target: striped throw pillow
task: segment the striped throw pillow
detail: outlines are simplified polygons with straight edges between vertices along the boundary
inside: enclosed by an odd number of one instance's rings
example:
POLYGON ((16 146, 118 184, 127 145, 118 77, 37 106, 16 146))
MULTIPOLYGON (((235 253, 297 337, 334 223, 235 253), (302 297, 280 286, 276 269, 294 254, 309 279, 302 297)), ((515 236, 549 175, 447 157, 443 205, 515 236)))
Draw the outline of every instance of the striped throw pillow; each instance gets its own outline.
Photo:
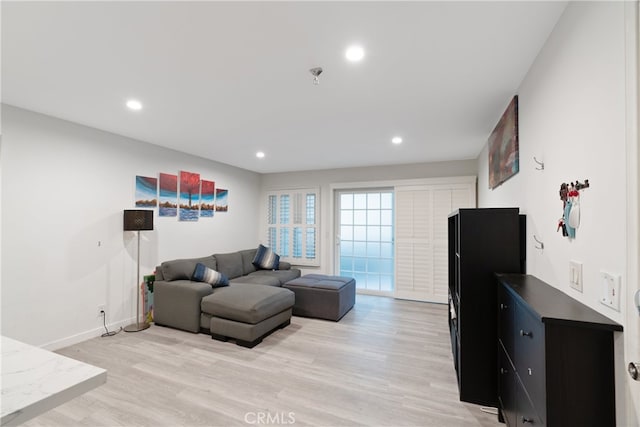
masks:
POLYGON ((278 269, 279 265, 279 261, 280 257, 274 252, 270 249, 260 244, 256 252, 256 254, 252 262, 256 268, 269 270, 273 270, 278 269))
POLYGON ((192 280, 200 282, 205 282, 211 284, 213 288, 227 286, 229 285, 229 279, 222 273, 212 269, 208 267, 201 263, 197 263, 192 278, 192 280))

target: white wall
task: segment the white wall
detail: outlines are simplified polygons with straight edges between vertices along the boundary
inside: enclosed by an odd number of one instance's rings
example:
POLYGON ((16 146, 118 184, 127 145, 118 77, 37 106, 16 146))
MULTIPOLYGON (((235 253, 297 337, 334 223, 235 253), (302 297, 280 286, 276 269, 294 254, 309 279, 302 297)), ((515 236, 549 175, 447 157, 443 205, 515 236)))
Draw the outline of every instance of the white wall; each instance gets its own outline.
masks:
MULTIPOLYGON (((339 185, 348 189, 349 183, 353 183, 354 189, 364 183, 370 183, 375 186, 392 186, 396 181, 429 178, 464 176, 475 176, 477 165, 475 160, 462 160, 460 161, 440 162, 390 166, 366 167, 265 174, 262 178, 262 189, 260 215, 260 225, 262 226, 266 217, 266 191, 280 189, 303 188, 320 188, 320 194, 319 208, 320 212, 320 267, 316 268, 308 267, 301 268, 303 274, 318 272, 329 274, 333 274, 333 237, 332 186, 339 185)), ((266 230, 261 228, 261 240, 265 240, 266 230)))
MULTIPOLYGON (((488 189, 488 154, 486 146, 478 158, 478 198, 480 207, 517 206, 527 215, 527 271, 614 320, 624 325, 624 296, 621 313, 600 305, 601 287, 598 273, 603 270, 622 276, 622 297, 626 286, 626 210, 627 180, 625 104, 628 96, 636 96, 625 89, 625 15, 623 2, 571 2, 519 88, 520 172, 495 190, 488 189), (592 187, 581 191, 581 222, 575 240, 569 240, 556 230, 558 219, 562 217, 562 203, 559 197, 560 183, 588 179, 592 187), (583 262, 583 294, 569 287, 569 260, 583 262), (533 234, 544 242, 544 250, 534 249, 533 234), (534 156, 544 161, 544 171, 535 170, 534 156)), ((623 384, 627 381, 622 360, 622 334, 616 334, 616 362, 617 404, 619 425, 637 425, 637 421, 625 420, 623 384)))
POLYGON ((486 146, 479 157, 478 201, 480 207, 517 206, 528 216, 527 255, 527 271, 621 323, 622 315, 599 304, 600 289, 598 275, 600 268, 620 275, 625 272, 625 198, 626 194, 624 48, 623 5, 617 2, 599 3, 586 2, 582 4, 570 4, 519 89, 520 172, 495 190, 488 189, 488 155, 486 146), (560 183, 588 179, 592 186, 581 192, 581 223, 574 240, 569 240, 556 230, 558 219, 562 217, 562 202, 559 197, 560 183), (569 259, 583 262, 584 282, 582 295, 568 287, 569 259), (545 248, 541 251, 534 248, 533 233, 544 242, 545 248), (545 163, 544 171, 535 170, 534 156, 545 163))
POLYGON ((2 110, 3 129, 1 182, 2 188, 2 334, 25 342, 50 348, 58 348, 100 334, 102 325, 96 309, 99 304, 106 304, 108 322, 114 327, 132 322, 135 317, 136 233, 122 231, 123 210, 134 208, 135 175, 158 176, 159 172, 176 174, 181 170, 199 173, 203 179, 214 180, 218 186, 229 189, 229 212, 190 223, 180 222, 175 218, 158 218, 156 208, 155 231, 142 232, 141 255, 141 274, 150 274, 161 261, 175 258, 198 256, 253 247, 257 244, 258 226, 256 219, 260 190, 260 176, 255 173, 5 105, 2 110))

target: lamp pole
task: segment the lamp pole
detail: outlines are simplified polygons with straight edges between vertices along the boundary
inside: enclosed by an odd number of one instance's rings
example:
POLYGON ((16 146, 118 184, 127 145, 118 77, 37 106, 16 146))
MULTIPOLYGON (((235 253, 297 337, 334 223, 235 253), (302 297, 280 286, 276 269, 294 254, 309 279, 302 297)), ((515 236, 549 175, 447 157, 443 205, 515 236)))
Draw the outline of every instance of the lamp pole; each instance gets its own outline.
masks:
POLYGON ((145 321, 141 324, 140 321, 140 317, 139 313, 140 309, 140 297, 141 289, 139 288, 140 270, 140 232, 138 229, 137 234, 137 263, 136 286, 136 323, 126 326, 124 329, 125 332, 137 332, 149 328, 150 324, 145 321))

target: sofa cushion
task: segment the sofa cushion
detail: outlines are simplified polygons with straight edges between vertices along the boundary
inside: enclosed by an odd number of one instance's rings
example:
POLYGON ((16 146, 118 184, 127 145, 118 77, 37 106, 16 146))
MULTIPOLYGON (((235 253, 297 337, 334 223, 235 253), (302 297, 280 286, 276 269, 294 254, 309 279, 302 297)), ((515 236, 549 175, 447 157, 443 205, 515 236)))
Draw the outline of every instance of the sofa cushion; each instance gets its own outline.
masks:
POLYGON ((217 287, 228 286, 229 284, 229 280, 224 274, 212 269, 208 268, 203 263, 198 263, 193 273, 192 280, 200 282, 205 282, 211 284, 213 288, 217 287))
POLYGON ((269 248, 264 246, 265 245, 260 244, 256 252, 255 256, 253 260, 253 264, 259 269, 265 269, 269 270, 278 269, 279 263, 279 256, 269 248))
POLYGON ((255 257, 257 249, 250 249, 244 250, 239 251, 242 257, 243 275, 247 275, 257 270, 254 264, 253 266, 253 260, 255 257))
POLYGON ((229 279, 233 279, 239 277, 243 275, 243 271, 242 256, 240 252, 232 252, 234 253, 214 254, 217 264, 216 270, 226 275, 229 279))
POLYGON ((256 324, 276 314, 293 307, 295 299, 293 292, 287 289, 262 286, 235 284, 234 285, 221 289, 202 299, 201 306, 201 311, 217 317, 250 324, 256 324))
POLYGON ((166 261, 161 264, 162 275, 165 281, 184 280, 191 280, 196 264, 201 263, 207 267, 216 270, 217 268, 216 259, 212 256, 206 256, 208 257, 185 259, 181 259, 166 261))
POLYGON ((289 270, 259 270, 247 276, 247 278, 260 277, 267 278, 265 277, 275 278, 279 281, 281 285, 287 282, 296 278, 300 277, 301 273, 300 269, 291 269, 289 270))
POLYGON ((250 274, 250 275, 239 277, 232 280, 230 284, 247 284, 262 285, 280 287, 282 284, 278 278, 273 276, 263 275, 250 274))

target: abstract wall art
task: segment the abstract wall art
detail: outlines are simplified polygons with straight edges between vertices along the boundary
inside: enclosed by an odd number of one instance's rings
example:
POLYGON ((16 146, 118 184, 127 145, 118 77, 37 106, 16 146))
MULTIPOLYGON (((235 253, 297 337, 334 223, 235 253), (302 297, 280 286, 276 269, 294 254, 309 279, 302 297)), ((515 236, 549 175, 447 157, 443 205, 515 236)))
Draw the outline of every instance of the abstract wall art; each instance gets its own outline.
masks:
POLYGON ((160 173, 160 177, 159 214, 160 217, 176 217, 178 208, 178 192, 177 175, 175 175, 160 173))
POLYGON ((201 182, 200 209, 200 217, 213 217, 215 209, 215 184, 213 181, 203 180, 201 182))
POLYGON ((489 162, 489 188, 493 189, 505 182, 505 181, 519 172, 519 148, 518 125, 518 97, 516 94, 503 114, 488 140, 489 162))
POLYGON ((215 210, 218 212, 228 212, 228 191, 229 190, 225 189, 216 188, 215 210))
POLYGON ((180 185, 179 192, 180 196, 179 215, 179 221, 197 221, 199 216, 200 180, 200 174, 182 171, 180 173, 180 185))
POLYGON ((155 208, 157 205, 157 178, 140 176, 136 176, 135 201, 135 207, 155 208))

